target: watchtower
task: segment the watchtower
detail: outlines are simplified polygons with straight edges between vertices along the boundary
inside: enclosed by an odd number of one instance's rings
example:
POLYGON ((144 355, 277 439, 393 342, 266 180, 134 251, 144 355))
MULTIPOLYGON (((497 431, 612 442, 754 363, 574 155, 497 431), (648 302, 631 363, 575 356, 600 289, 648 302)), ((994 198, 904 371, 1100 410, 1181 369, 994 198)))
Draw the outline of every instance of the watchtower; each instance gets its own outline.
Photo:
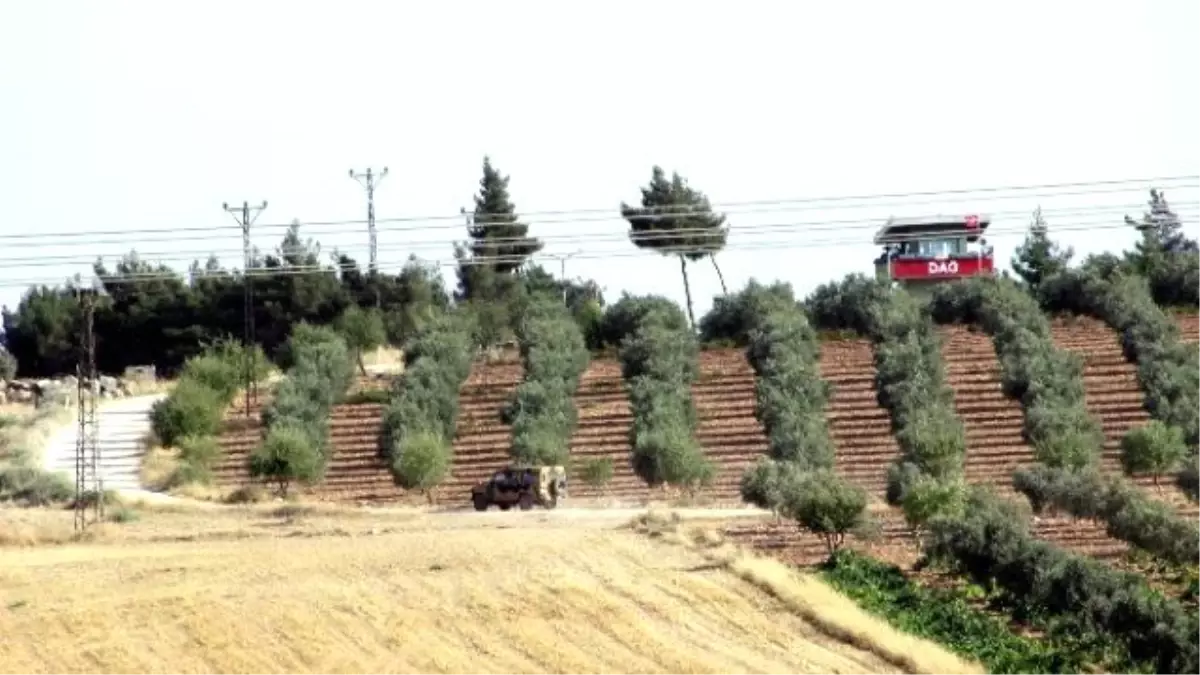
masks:
POLYGON ((933 284, 949 280, 994 273, 993 250, 982 236, 990 224, 990 217, 978 215, 940 216, 913 218, 890 218, 875 235, 874 243, 883 247, 881 255, 875 261, 877 278, 903 284, 913 290, 926 290, 933 284))

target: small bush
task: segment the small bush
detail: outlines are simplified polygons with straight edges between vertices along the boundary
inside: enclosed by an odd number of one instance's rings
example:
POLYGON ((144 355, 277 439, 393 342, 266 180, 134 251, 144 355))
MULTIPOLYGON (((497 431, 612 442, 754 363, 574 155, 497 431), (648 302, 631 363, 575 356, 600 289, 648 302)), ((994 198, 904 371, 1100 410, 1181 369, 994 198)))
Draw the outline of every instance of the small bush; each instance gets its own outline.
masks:
POLYGON ((778 515, 783 503, 783 483, 788 479, 784 473, 790 470, 795 470, 793 464, 768 458, 763 458, 743 474, 740 485, 740 494, 744 501, 778 515))
POLYGON ((822 538, 831 556, 844 544, 845 535, 858 529, 866 523, 867 496, 864 490, 848 482, 838 474, 827 470, 818 470, 793 475, 795 479, 782 481, 780 513, 794 520, 802 527, 822 538))
POLYGON ((208 485, 212 483, 214 466, 220 459, 222 450, 218 438, 211 436, 186 436, 178 441, 179 463, 168 482, 171 487, 191 484, 208 485))
POLYGON ((614 464, 611 458, 604 457, 602 458, 594 458, 583 463, 583 465, 580 470, 580 475, 584 483, 596 489, 604 489, 611 481, 614 474, 614 464))
POLYGON ((1121 461, 1125 472, 1132 475, 1149 474, 1153 476, 1156 484, 1161 476, 1175 471, 1187 455, 1187 448, 1182 430, 1177 427, 1171 427, 1158 420, 1153 420, 1146 425, 1130 429, 1121 440, 1121 461))
POLYGON ((203 354, 187 360, 181 373, 181 379, 199 383, 214 392, 222 405, 228 405, 233 399, 236 393, 243 384, 244 371, 240 364, 235 361, 223 358, 215 354, 203 354))
POLYGON ((452 456, 452 448, 439 434, 427 432, 421 432, 404 437, 394 451, 392 471, 399 485, 407 490, 418 490, 425 494, 430 503, 434 503, 434 490, 449 474, 452 456))
POLYGON ((310 436, 304 429, 285 425, 276 425, 270 428, 262 444, 250 454, 250 472, 252 477, 272 481, 277 485, 280 496, 286 497, 291 483, 297 481, 310 484, 317 481, 321 476, 323 460, 320 450, 314 445, 310 436))
POLYGON ((47 472, 37 468, 21 466, 2 466, 0 470, 0 501, 10 501, 29 506, 44 506, 72 500, 74 494, 74 486, 65 474, 47 472))
POLYGON ((162 444, 168 446, 175 446, 182 437, 189 436, 212 436, 219 432, 224 410, 219 393, 198 381, 190 379, 183 379, 176 386, 171 395, 154 404, 151 414, 152 429, 162 444))
POLYGON ((336 330, 340 333, 351 351, 352 357, 362 374, 366 374, 363 358, 364 353, 377 348, 386 342, 387 336, 383 315, 374 308, 364 309, 356 305, 351 305, 338 317, 335 323, 336 330))

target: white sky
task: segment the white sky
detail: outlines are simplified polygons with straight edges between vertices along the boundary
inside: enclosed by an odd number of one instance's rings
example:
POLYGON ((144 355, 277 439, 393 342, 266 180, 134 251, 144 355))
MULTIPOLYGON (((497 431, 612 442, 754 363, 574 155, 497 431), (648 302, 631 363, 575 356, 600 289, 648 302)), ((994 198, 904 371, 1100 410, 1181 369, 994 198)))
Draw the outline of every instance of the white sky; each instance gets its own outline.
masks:
MULTIPOLYGON (((608 208, 637 199, 654 163, 679 171, 717 203, 1200 174, 1199 4, 1193 0, 1150 2, 675 2, 455 2, 77 2, 2 0, 0 20, 0 304, 15 305, 27 280, 54 282, 78 271, 88 275, 94 253, 138 252, 180 267, 216 251, 228 265, 240 263, 240 236, 220 204, 268 200, 254 243, 271 250, 288 222, 363 219, 365 194, 346 171, 388 165, 391 172, 376 192, 379 218, 454 214, 471 203, 485 152, 512 179, 511 190, 519 211, 608 208), (170 227, 199 228, 175 239, 127 231, 170 227), (104 245, 54 235, 101 231, 104 245)), ((819 283, 871 267, 870 234, 887 215, 992 212, 998 259, 1006 264, 1024 223, 1037 198, 994 200, 981 197, 871 207, 731 214, 731 249, 719 257, 731 288, 750 278, 790 280, 802 295, 819 283), (841 233, 781 229, 737 232, 738 226, 833 223, 841 233), (851 245, 798 247, 832 237, 851 245)), ((1138 213, 1147 195, 1142 187, 1120 193, 1042 199, 1051 226, 1074 227, 1059 238, 1085 252, 1123 249, 1133 241, 1132 231, 1087 229, 1138 213), (1077 212, 1100 204, 1118 207, 1106 214, 1077 212)), ((596 278, 614 299, 620 290, 659 292, 683 300, 677 263, 648 256, 570 260, 567 274, 596 278)), ((564 223, 531 216, 532 232, 549 240, 547 251, 630 250, 621 220, 564 223), (571 235, 609 237, 604 243, 561 241, 571 235)), ((380 256, 385 269, 397 269, 410 251, 429 259, 449 260, 456 221, 429 222, 443 229, 399 230, 413 224, 380 224, 380 256)), ((345 227, 309 227, 307 233, 366 262, 366 232, 345 227)), ((710 265, 698 265, 691 276, 699 315, 720 287, 710 265)), ((1166 191, 1194 235, 1200 188, 1166 191)))

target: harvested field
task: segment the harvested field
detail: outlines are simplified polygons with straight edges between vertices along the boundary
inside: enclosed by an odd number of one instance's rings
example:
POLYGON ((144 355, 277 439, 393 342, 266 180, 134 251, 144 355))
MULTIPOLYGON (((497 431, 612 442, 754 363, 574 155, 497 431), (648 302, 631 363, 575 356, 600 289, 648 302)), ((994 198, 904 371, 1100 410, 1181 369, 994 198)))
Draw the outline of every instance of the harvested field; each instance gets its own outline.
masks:
POLYGON ((980 672, 931 643, 899 633, 815 580, 760 559, 738 556, 722 563, 698 548, 655 539, 600 521, 531 518, 518 513, 341 517, 350 532, 324 533, 270 521, 270 510, 214 507, 199 514, 148 514, 130 530, 156 528, 162 538, 150 544, 137 536, 87 544, 8 551, 0 560, 0 661, 7 672, 650 672, 675 673, 774 672, 801 673, 980 672), (232 529, 252 532, 237 540, 163 542, 172 530, 193 535, 199 517, 207 530, 232 529))

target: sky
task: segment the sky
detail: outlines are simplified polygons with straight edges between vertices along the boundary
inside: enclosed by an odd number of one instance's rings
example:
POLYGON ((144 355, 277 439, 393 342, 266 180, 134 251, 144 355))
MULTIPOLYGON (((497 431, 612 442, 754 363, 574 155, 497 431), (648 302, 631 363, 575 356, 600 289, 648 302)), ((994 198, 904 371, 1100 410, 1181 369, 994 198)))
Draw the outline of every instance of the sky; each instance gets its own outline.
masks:
MULTIPOLYGON (((565 261, 567 275, 595 278, 613 299, 622 291, 684 297, 677 262, 633 249, 616 209, 637 199, 655 164, 682 174, 730 218, 730 248, 717 257, 731 290, 751 279, 789 281, 802 296, 821 283, 871 269, 873 233, 888 216, 990 213, 997 263, 1007 263, 1033 208, 1040 204, 1056 237, 1082 254, 1128 248, 1137 236, 1119 222, 1142 211, 1149 183, 1073 190, 1074 194, 946 191, 1192 175, 1165 188, 1193 237, 1200 209, 1200 41, 1200 4, 1192 0, 1129 2, 766 2, 715 3, 619 0, 598 4, 521 0, 507 2, 253 1, 162 2, 1 0, 0 22, 0 305, 15 306, 29 282, 56 284, 77 272, 88 278, 94 258, 129 252, 180 268, 216 253, 226 265, 240 265, 241 233, 222 203, 269 202, 251 230, 255 246, 271 251, 293 218, 307 224, 301 233, 367 262, 365 225, 366 193, 347 172, 388 166, 376 193, 381 268, 395 272, 410 254, 446 263, 464 233, 458 209, 471 206, 485 153, 510 179, 513 202, 546 244, 544 263, 557 274, 560 254, 591 252, 565 261), (925 194, 869 200, 863 196, 925 194)), ((698 316, 721 289, 711 265, 696 264, 690 268, 698 316)))

